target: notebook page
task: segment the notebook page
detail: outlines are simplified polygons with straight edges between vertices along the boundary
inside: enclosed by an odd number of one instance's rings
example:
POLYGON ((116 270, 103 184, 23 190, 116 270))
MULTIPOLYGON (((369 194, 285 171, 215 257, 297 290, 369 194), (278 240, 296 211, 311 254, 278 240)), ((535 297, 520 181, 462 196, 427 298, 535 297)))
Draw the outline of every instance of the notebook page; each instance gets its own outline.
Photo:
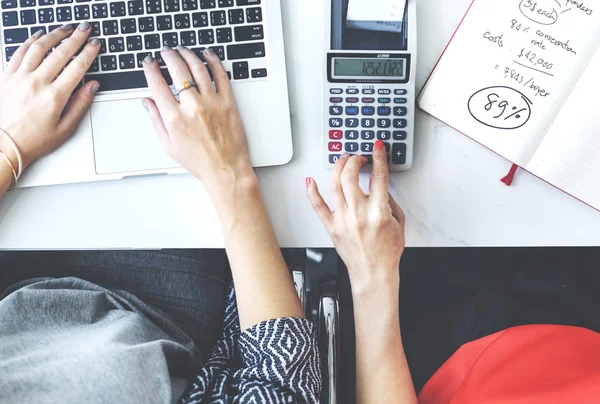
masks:
POLYGON ((600 210, 600 47, 552 126, 527 168, 531 172, 570 194, 596 208, 600 210))
POLYGON ((425 88, 419 100, 420 107, 442 121, 510 160, 522 166, 527 165, 596 49, 594 42, 600 37, 600 0, 589 0, 598 10, 586 8, 581 1, 563 0, 475 0, 425 88))

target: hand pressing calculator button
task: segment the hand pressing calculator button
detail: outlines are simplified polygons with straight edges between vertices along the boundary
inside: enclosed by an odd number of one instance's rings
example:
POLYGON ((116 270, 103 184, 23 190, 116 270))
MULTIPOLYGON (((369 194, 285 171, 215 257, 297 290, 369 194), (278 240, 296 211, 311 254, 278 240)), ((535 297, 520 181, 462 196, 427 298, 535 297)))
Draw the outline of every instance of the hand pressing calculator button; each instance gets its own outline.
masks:
POLYGON ((381 140, 386 141, 391 139, 391 132, 387 130, 381 130, 377 132, 377 139, 381 140))

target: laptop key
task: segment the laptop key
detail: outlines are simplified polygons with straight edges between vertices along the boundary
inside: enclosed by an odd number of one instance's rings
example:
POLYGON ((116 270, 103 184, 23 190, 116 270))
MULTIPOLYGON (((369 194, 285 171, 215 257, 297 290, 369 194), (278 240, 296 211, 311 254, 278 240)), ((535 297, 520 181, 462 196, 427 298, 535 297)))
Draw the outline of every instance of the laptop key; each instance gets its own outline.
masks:
POLYGON ((188 14, 178 14, 174 16, 175 26, 176 29, 185 29, 190 28, 190 18, 188 14))
POLYGON ((166 65, 162 57, 162 53, 160 51, 156 51, 154 56, 155 58, 155 59, 159 65, 160 66, 166 66, 166 65))
POLYGON ((178 42, 177 33, 163 33, 162 36, 162 45, 164 46, 168 46, 172 48, 175 48, 178 44, 178 42))
POLYGON ((19 24, 18 19, 18 14, 15 10, 10 12, 3 12, 2 15, 2 26, 5 27, 17 26, 19 24))
POLYGON ((213 11, 210 13, 211 19, 211 25, 214 26, 221 26, 226 24, 226 15, 225 11, 221 10, 217 10, 219 11, 213 11))
POLYGON ((120 20, 121 32, 122 34, 126 34, 135 33, 136 31, 136 22, 134 18, 126 18, 120 20))
POLYGON ((155 30, 154 21, 154 17, 140 17, 138 20, 138 24, 139 32, 152 32, 155 30))
POLYGON ((261 4, 261 0, 237 0, 237 6, 242 6, 257 5, 261 4))
POLYGON ((196 35, 195 31, 182 31, 180 35, 181 41, 181 45, 186 46, 192 46, 196 45, 196 35))
POLYGON ((203 47, 200 48, 192 48, 191 51, 203 62, 205 62, 204 53, 205 48, 203 47))
POLYGON ((234 5, 234 0, 218 0, 219 7, 222 8, 229 7, 233 7, 234 5))
POLYGON ((92 7, 92 15, 94 19, 99 19, 108 18, 108 5, 104 3, 99 3, 101 4, 93 4, 92 7))
POLYGON ((213 44, 214 42, 214 34, 212 29, 207 29, 203 30, 199 30, 198 33, 198 44, 202 45, 207 44, 213 44))
POLYGON ((237 80, 242 79, 248 79, 249 77, 249 66, 248 62, 235 62, 232 64, 233 70, 233 78, 237 80))
POLYGON ((97 57, 92 63, 92 64, 88 70, 88 73, 93 72, 99 72, 99 61, 97 57))
POLYGON ((72 19, 72 12, 71 7, 58 7, 56 10, 56 18, 57 22, 64 22, 71 21, 72 19))
POLYGON ((221 28, 216 30, 216 37, 217 43, 225 43, 232 42, 232 32, 231 28, 227 27, 228 28, 221 28))
POLYGON ((51 8, 44 8, 38 10, 38 19, 39 23, 43 24, 50 23, 54 22, 54 10, 51 8))
POLYGON ((176 12, 180 11, 179 0, 164 0, 164 11, 167 12, 176 12))
POLYGON ((90 19, 90 9, 88 5, 78 5, 74 7, 74 12, 75 20, 79 21, 88 20, 90 19))
POLYGON ((227 56, 228 60, 234 60, 254 58, 264 57, 266 56, 265 47, 264 43, 260 42, 259 43, 241 44, 236 44, 227 46, 227 56))
POLYGON ((210 47, 210 49, 214 51, 216 55, 220 58, 221 62, 225 60, 225 50, 223 46, 217 46, 215 47, 210 47))
POLYGON ((106 39, 104 38, 99 38, 100 42, 100 49, 99 54, 106 54, 107 52, 106 39))
POLYGON ((102 22, 103 34, 106 36, 114 35, 118 34, 118 24, 117 20, 106 20, 102 22))
POLYGON ((198 4, 197 0, 182 0, 182 9, 185 11, 197 10, 198 8, 198 4))
POLYGON ((126 9, 125 2, 112 2, 111 4, 110 2, 110 7, 111 17, 121 17, 126 15, 126 9))
POLYGON ((142 68, 143 68, 143 63, 144 59, 148 56, 152 56, 152 53, 150 52, 140 52, 142 53, 137 53, 136 57, 137 61, 137 67, 142 68))
POLYGON ((36 1, 34 0, 20 0, 20 7, 23 8, 29 7, 33 7, 36 5, 36 1))
POLYGON ((20 14, 21 20, 21 25, 31 25, 36 24, 36 13, 34 9, 29 9, 31 10, 21 10, 20 14))
POLYGON ((248 23, 262 22, 262 10, 259 6, 254 8, 250 8, 246 9, 246 18, 248 23))
POLYGON ((157 49, 161 48, 161 43, 159 34, 146 34, 148 35, 144 35, 144 45, 145 49, 157 49))
POLYGON ((141 0, 136 0, 132 1, 128 1, 128 11, 130 16, 142 15, 144 14, 144 10, 143 3, 141 0))
POLYGON ((47 32, 46 27, 42 26, 35 26, 30 28, 30 34, 33 35, 37 32, 41 30, 45 35, 47 32))
POLYGON ((119 65, 122 70, 133 69, 135 66, 135 58, 133 54, 123 54, 119 55, 119 65))
POLYGON ((108 39, 108 46, 110 53, 117 53, 124 52, 125 49, 124 40, 122 37, 114 37, 108 39))
POLYGON ((206 27, 209 25, 208 18, 208 13, 206 12, 200 12, 198 13, 193 13, 192 16, 192 23, 194 28, 197 28, 206 27))
POLYGON ((249 41, 260 40, 264 39, 264 31, 262 25, 248 25, 250 26, 235 27, 234 31, 235 33, 235 40, 239 42, 245 41, 249 41))
POLYGON ((240 24, 244 23, 244 10, 242 9, 234 9, 228 11, 229 23, 229 24, 233 25, 236 24, 240 24))
POLYGON ((100 59, 100 64, 102 71, 110 71, 117 70, 117 63, 116 56, 112 55, 107 55, 109 56, 101 56, 100 59))
POLYGON ((169 15, 162 15, 156 17, 157 30, 160 31, 172 30, 173 28, 172 21, 172 17, 169 15))
POLYGON ((142 50, 143 48, 142 38, 139 34, 134 36, 129 36, 126 38, 127 50, 130 51, 135 51, 142 50))
POLYGON ((162 4, 161 0, 146 0, 146 12, 149 14, 158 14, 162 13, 162 4))
POLYGON ((200 2, 200 8, 203 9, 214 9, 216 6, 215 0, 199 0, 200 2))
POLYGON ((101 32, 100 23, 96 21, 92 21, 94 22, 90 22, 90 24, 92 27, 92 29, 90 35, 92 37, 101 35, 101 32))
POLYGON ((5 49, 6 60, 9 62, 13 55, 19 47, 20 46, 7 46, 5 49))
POLYGON ((17 0, 3 0, 1 1, 0 2, 0 8, 3 9, 12 9, 17 8, 17 0))
POLYGON ((53 24, 48 27, 48 32, 51 32, 61 27, 61 25, 57 24, 53 24))
POLYGON ((57 0, 57 4, 69 4, 73 3, 73 0, 57 0))

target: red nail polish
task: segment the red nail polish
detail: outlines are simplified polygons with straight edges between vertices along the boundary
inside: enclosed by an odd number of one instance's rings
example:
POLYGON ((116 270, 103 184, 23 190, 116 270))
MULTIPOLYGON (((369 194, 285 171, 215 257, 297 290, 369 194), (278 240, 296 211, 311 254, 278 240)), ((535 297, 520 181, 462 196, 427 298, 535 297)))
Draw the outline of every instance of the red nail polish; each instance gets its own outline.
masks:
POLYGON ((311 179, 310 177, 306 177, 305 181, 307 189, 311 184, 311 179))
POLYGON ((381 149, 385 146, 384 145, 383 141, 379 140, 378 139, 375 143, 375 149, 381 149))

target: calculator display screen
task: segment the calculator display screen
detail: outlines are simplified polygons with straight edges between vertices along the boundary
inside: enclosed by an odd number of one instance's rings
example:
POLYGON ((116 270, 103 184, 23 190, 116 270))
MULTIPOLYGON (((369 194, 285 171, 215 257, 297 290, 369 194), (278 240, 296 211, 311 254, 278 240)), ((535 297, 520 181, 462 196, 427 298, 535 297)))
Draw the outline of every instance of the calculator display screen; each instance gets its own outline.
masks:
POLYGON ((406 75, 406 63, 405 59, 392 59, 370 58, 334 58, 333 76, 356 77, 360 77, 377 78, 375 77, 404 79, 406 75))

